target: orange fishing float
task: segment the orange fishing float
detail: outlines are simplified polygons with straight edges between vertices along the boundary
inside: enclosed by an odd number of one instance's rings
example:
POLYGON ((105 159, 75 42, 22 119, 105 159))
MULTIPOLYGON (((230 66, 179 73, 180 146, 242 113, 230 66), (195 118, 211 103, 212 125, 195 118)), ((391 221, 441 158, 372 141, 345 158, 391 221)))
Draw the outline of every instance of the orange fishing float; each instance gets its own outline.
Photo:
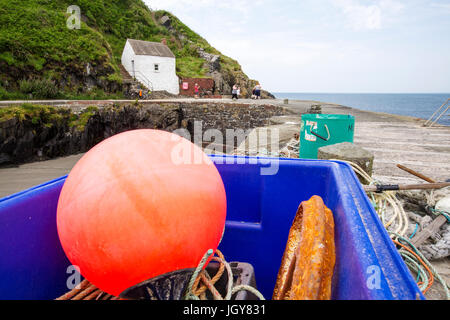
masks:
POLYGON ((167 132, 152 130, 136 130, 117 135, 97 145, 80 160, 69 175, 60 195, 57 214, 57 227, 62 246, 71 263, 79 267, 82 275, 101 290, 116 296, 129 288, 149 279, 175 271, 196 267, 208 249, 217 250, 224 228, 226 216, 226 197, 223 182, 215 166, 202 150, 187 140, 167 132))

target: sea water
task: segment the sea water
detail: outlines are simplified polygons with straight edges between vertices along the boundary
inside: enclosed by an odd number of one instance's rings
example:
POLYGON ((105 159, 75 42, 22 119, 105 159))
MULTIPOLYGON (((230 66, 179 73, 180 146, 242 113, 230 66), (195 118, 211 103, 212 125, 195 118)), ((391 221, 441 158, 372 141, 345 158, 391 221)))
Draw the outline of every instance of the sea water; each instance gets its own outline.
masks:
MULTIPOLYGON (((450 93, 444 94, 377 94, 325 93, 273 93, 278 99, 305 100, 310 100, 337 104, 363 110, 410 116, 425 119, 429 119, 438 108, 450 97, 450 93)), ((438 123, 450 126, 450 110, 447 115, 442 118, 438 123)))

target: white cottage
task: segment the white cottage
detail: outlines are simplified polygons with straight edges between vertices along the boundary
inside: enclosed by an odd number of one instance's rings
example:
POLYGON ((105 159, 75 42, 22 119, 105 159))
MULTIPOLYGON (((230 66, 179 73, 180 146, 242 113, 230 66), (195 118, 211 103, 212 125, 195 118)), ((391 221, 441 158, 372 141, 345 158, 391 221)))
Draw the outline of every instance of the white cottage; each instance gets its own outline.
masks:
POLYGON ((176 74, 176 58, 168 46, 163 43, 152 42, 128 39, 126 43, 122 56, 122 64, 131 76, 135 78, 154 91, 167 91, 173 94, 179 94, 179 80, 176 74))

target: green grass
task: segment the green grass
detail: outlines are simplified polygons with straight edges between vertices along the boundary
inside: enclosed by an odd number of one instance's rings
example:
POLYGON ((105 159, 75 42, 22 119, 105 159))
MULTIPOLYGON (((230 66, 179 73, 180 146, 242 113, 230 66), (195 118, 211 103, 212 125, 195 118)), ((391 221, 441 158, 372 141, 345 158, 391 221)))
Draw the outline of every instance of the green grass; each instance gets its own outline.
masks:
POLYGON ((204 77, 208 70, 203 67, 205 62, 203 59, 192 57, 183 57, 177 59, 177 73, 182 75, 183 77, 192 78, 200 78, 204 77))
POLYGON ((67 16, 65 9, 69 3, 65 1, 23 0, 0 0, 0 58, 9 65, 19 68, 27 68, 33 71, 41 71, 45 65, 54 64, 61 62, 67 63, 71 66, 76 67, 88 62, 108 62, 108 51, 103 38, 100 33, 83 23, 81 30, 71 30, 66 27, 67 16))
POLYGON ((33 125, 43 124, 48 125, 61 121, 65 118, 67 118, 70 113, 69 109, 60 108, 56 108, 51 106, 35 105, 31 104, 23 104, 20 106, 16 106, 10 107, 0 108, 0 122, 8 120, 15 118, 20 121, 30 120, 33 125))
POLYGON ((51 106, 27 104, 21 104, 23 105, 1 108, 0 109, 0 123, 14 118, 21 122, 28 121, 32 125, 38 127, 45 127, 50 128, 58 124, 62 125, 66 124, 69 128, 74 128, 79 131, 84 131, 89 119, 97 113, 99 109, 95 106, 91 106, 85 109, 79 114, 74 113, 68 108, 59 108, 51 106))
POLYGON ((90 92, 80 93, 80 94, 68 92, 63 94, 63 99, 72 100, 97 100, 118 99, 124 99, 126 98, 122 92, 109 93, 104 91, 100 89, 95 89, 90 92))
MULTIPOLYGON (((50 97, 55 99, 72 100, 96 100, 119 99, 124 99, 126 98, 123 92, 106 92, 99 88, 95 88, 91 91, 87 92, 78 93, 74 90, 67 89, 64 91, 58 91, 57 95, 50 97)), ((44 99, 51 98, 47 95, 44 96, 40 95, 27 94, 17 90, 6 90, 0 86, 0 100, 21 100, 40 99, 44 99)))
POLYGON ((73 127, 77 129, 76 130, 80 131, 84 131, 87 124, 90 118, 95 115, 98 111, 98 108, 94 106, 89 106, 91 107, 86 108, 80 115, 72 114, 70 118, 69 127, 73 127))

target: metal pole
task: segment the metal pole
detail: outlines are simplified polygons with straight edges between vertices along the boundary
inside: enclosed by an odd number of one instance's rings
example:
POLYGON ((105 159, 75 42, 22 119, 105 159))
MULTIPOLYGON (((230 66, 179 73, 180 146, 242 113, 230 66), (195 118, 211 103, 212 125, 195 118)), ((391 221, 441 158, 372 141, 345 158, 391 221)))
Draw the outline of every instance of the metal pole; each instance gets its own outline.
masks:
POLYGON ((424 125, 424 126, 428 126, 428 125, 433 119, 440 111, 443 107, 445 107, 450 100, 450 98, 449 98, 430 118, 424 125))
POLYGON ((447 112, 450 108, 450 104, 449 106, 447 106, 446 110, 442 113, 441 114, 430 126, 431 127, 439 121, 447 112))

